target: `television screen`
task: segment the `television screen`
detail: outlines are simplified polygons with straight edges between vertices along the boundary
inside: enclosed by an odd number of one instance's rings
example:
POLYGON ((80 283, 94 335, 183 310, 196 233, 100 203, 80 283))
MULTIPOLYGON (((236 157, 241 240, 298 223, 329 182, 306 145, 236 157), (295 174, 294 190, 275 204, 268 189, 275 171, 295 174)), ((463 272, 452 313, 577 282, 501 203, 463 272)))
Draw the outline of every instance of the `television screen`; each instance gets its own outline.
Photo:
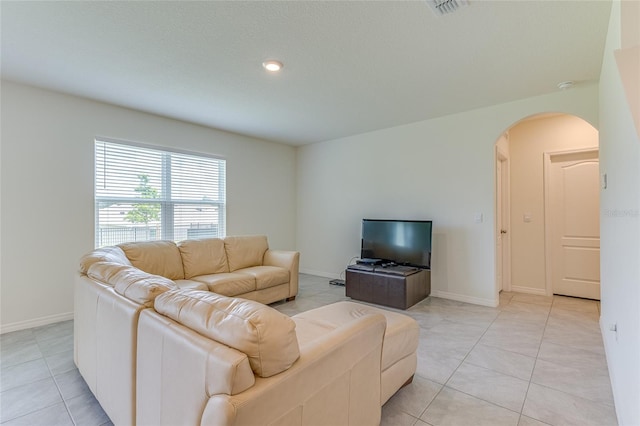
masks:
POLYGON ((432 221, 362 219, 362 235, 361 258, 380 259, 385 262, 391 262, 401 265, 430 269, 432 234, 432 221))

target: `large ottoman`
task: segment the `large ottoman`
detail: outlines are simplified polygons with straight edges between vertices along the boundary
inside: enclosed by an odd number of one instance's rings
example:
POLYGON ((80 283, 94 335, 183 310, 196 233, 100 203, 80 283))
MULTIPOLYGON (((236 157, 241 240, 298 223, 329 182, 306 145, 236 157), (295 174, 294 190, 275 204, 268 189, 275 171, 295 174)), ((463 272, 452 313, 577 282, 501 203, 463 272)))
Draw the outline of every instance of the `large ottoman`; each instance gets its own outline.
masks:
POLYGON ((313 339, 354 319, 368 314, 375 313, 384 315, 387 323, 383 342, 381 368, 381 406, 399 389, 412 381, 417 365, 417 350, 419 339, 419 325, 414 319, 402 314, 362 304, 350 302, 339 302, 298 314, 292 317, 296 324, 297 335, 301 345, 303 339, 313 339))

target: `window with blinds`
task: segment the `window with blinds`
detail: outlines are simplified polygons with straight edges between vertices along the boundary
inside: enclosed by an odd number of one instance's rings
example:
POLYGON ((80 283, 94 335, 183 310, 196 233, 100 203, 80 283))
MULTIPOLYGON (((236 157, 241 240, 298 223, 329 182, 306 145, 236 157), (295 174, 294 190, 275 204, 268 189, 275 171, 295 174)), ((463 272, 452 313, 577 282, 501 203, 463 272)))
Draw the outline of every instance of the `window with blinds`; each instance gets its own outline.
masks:
POLYGON ((225 160, 208 156, 163 150, 106 140, 95 140, 95 246, 99 247, 133 241, 156 240, 178 240, 225 236, 225 160))

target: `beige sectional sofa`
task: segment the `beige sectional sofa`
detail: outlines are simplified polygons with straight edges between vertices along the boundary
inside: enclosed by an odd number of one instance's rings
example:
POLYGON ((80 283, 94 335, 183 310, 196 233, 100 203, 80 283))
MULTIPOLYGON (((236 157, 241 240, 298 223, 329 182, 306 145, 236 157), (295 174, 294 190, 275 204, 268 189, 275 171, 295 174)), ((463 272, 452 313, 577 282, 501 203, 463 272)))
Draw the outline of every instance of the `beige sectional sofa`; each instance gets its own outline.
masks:
POLYGON ((114 423, 118 425, 135 424, 135 385, 138 320, 141 312, 152 307, 155 296, 167 290, 176 288, 214 291, 222 295, 243 297, 265 303, 295 298, 298 290, 299 252, 270 250, 265 236, 231 236, 223 239, 190 240, 177 243, 170 241, 155 241, 130 243, 96 249, 81 259, 74 292, 74 360, 86 382, 114 423))
POLYGON ((269 251, 265 237, 228 237, 223 240, 195 240, 178 243, 164 242, 133 243, 98 249, 82 258, 75 288, 75 361, 81 374, 115 425, 276 424, 379 424, 381 405, 405 383, 410 381, 416 368, 416 353, 419 329, 415 321, 404 315, 350 302, 334 304, 289 317, 264 304, 297 295, 298 252, 269 251))

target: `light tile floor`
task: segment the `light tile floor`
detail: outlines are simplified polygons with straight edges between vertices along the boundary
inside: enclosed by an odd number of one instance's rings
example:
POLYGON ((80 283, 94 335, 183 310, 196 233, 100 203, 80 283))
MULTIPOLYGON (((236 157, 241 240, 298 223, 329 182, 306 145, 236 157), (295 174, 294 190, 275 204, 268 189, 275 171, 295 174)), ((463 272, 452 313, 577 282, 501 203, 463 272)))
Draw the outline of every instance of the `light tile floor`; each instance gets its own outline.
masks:
MULTIPOLYGON (((431 297, 403 312, 416 319, 421 327, 417 372, 413 382, 394 395, 383 408, 382 425, 402 426, 407 425, 513 425, 582 425, 612 426, 617 424, 604 351, 598 324, 599 306, 598 302, 557 296, 549 297, 503 292, 500 297, 501 305, 496 309, 431 297)), ((5 334, 0 337, 0 424, 5 425, 107 425, 111 424, 73 364, 73 321, 66 322, 5 334)), ((344 287, 330 286, 326 278, 301 274, 299 295, 294 302, 272 304, 279 311, 291 315, 341 300, 346 300, 344 287)))
POLYGON ((5 425, 45 426, 64 425, 111 425, 110 421, 92 394, 76 368, 73 359, 73 320, 0 335, 0 424, 5 425))

